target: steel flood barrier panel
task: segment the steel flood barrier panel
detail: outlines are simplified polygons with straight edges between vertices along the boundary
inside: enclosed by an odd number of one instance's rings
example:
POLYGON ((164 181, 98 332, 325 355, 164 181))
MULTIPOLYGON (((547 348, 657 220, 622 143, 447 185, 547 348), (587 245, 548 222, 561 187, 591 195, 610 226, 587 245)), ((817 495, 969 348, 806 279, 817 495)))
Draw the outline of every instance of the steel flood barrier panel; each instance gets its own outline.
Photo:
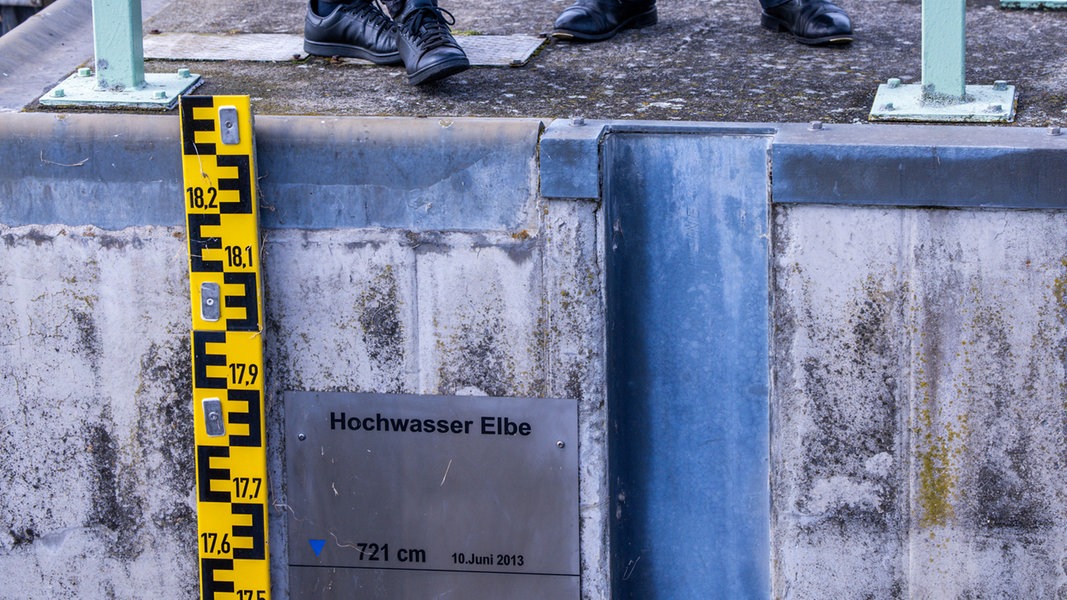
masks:
POLYGON ((613 580, 615 595, 624 598, 756 598, 770 596, 769 555, 768 273, 769 262, 766 157, 770 137, 738 135, 670 135, 609 133, 604 142, 605 247, 610 472, 614 507, 613 580))

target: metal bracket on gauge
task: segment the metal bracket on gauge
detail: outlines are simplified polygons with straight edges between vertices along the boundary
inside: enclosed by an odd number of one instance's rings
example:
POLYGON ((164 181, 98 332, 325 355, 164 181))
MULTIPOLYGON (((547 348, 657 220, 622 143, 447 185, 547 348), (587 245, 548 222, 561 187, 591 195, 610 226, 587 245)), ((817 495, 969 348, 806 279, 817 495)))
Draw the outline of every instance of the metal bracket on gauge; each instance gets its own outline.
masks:
POLYGON ((209 436, 214 437, 218 437, 221 435, 226 435, 226 426, 222 420, 222 401, 217 398, 204 398, 204 428, 209 436))
POLYGON ((226 145, 235 145, 240 143, 240 133, 237 109, 235 106, 220 106, 218 112, 219 112, 220 136, 221 142, 226 145))
POLYGON ((220 295, 220 286, 214 282, 203 282, 200 289, 201 305, 201 318, 206 321, 215 322, 219 320, 221 316, 220 295))

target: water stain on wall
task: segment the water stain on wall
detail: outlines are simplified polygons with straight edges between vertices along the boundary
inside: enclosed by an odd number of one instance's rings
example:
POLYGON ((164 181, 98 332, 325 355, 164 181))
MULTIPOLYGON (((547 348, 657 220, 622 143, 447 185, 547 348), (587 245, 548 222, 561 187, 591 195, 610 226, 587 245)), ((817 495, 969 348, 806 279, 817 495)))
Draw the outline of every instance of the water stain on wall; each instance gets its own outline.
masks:
POLYGON ((362 290, 356 298, 356 308, 363 341, 372 369, 381 377, 384 387, 381 391, 385 393, 400 393, 404 391, 404 360, 406 343, 396 276, 392 265, 387 264, 374 269, 368 285, 361 286, 362 290))
POLYGON ((121 465, 118 445, 104 423, 91 425, 87 428, 84 441, 90 460, 90 473, 93 487, 92 494, 93 503, 86 525, 91 527, 101 525, 109 531, 108 553, 123 561, 133 561, 141 554, 147 541, 141 531, 144 525, 143 502, 138 493, 139 483, 134 473, 129 472, 121 465))

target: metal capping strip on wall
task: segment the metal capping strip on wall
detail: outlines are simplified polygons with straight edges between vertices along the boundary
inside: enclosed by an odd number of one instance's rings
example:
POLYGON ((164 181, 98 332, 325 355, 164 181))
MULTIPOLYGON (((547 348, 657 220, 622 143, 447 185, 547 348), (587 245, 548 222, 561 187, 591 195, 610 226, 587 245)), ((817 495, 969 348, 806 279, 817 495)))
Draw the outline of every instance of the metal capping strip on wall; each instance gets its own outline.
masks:
POLYGON ((1067 208, 1067 137, 1058 129, 958 126, 825 125, 817 128, 796 125, 780 127, 771 149, 772 197, 774 203, 804 203, 975 208, 1067 208))
POLYGON ((620 598, 768 598, 770 593, 769 384, 769 222, 767 156, 771 135, 741 128, 702 135, 679 131, 660 133, 611 131, 603 141, 603 174, 606 353, 610 499, 613 515, 611 552, 613 593, 620 598))
MULTIPOLYGON (((859 204, 1041 208, 1064 206, 1061 191, 1067 187, 1067 134, 1052 135, 1053 129, 1003 127, 898 125, 824 125, 817 130, 806 124, 737 124, 587 121, 555 120, 541 134, 539 120, 455 120, 444 136, 441 125, 429 119, 334 118, 259 116, 257 120, 259 162, 266 176, 261 187, 275 210, 263 214, 265 228, 358 226, 371 213, 352 213, 341 222, 327 210, 319 212, 286 195, 308 191, 309 182, 296 164, 327 145, 349 154, 357 152, 356 141, 371 141, 378 156, 394 150, 412 153, 412 163, 441 143, 460 144, 464 151, 445 156, 438 178, 465 165, 480 164, 510 181, 520 177, 523 185, 503 187, 491 206, 482 206, 478 223, 442 215, 437 222, 412 214, 381 226, 480 228, 516 222, 533 193, 548 198, 600 198, 600 140, 608 132, 772 135, 769 158, 773 203, 813 202, 859 204)), ((182 222, 181 210, 166 200, 180 191, 180 166, 172 151, 178 135, 173 116, 23 113, 0 113, 0 162, 0 190, 11 197, 33 197, 34 190, 46 185, 52 192, 50 201, 0 203, 0 222, 12 225, 42 223, 92 224, 113 230, 136 225, 175 225, 182 222), (90 178, 112 202, 90 207, 63 191, 90 178)), ((360 185, 360 173, 337 171, 344 189, 334 192, 365 199, 372 208, 382 190, 360 185)), ((383 173, 379 165, 364 165, 366 173, 383 173)))
POLYGON ((610 133, 721 135, 771 135, 769 162, 772 203, 815 203, 876 205, 965 207, 1056 208, 1067 206, 1067 139, 1059 128, 1025 128, 977 126, 680 123, 557 120, 551 123, 541 140, 541 194, 546 197, 571 198, 599 198, 601 185, 600 158, 602 139, 610 133))
MULTIPOLYGON (((537 151, 543 123, 538 119, 423 119, 256 116, 256 145, 263 210, 261 225, 264 229, 378 227, 412 230, 513 230, 525 227, 537 194, 537 151), (484 187, 485 197, 475 200, 469 190, 484 187), (336 159, 322 162, 323 152, 336 159)), ((41 223, 96 226, 113 230, 142 225, 176 226, 184 222, 181 206, 171 200, 182 195, 180 156, 173 150, 179 144, 175 115, 0 113, 0 222, 12 226, 41 223), (109 198, 105 203, 85 203, 85 197, 109 198)))

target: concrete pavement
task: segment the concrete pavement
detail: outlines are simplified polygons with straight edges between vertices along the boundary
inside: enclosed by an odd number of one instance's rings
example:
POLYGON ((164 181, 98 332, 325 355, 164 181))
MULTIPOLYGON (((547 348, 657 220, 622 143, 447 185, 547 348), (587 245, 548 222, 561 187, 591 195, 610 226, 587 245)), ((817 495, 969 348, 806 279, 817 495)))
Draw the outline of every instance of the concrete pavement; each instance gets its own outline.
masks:
MULTIPOLYGON (((303 57, 277 62, 242 60, 147 60, 147 72, 166 72, 186 66, 206 79, 198 94, 251 94, 258 114, 520 117, 765 122, 866 122, 878 84, 894 76, 912 84, 920 80, 920 1, 914 0, 879 2, 840 1, 852 16, 857 41, 842 48, 810 48, 759 27, 759 7, 754 0, 662 0, 658 26, 624 32, 610 42, 577 44, 549 40, 521 67, 479 67, 424 88, 407 85, 402 68, 303 57)), ((1016 126, 1067 125, 1067 11, 1006 10, 991 0, 971 0, 967 7, 967 83, 986 85, 1001 79, 1018 86, 1016 126)), ((145 0, 146 44, 155 36, 192 32, 235 36, 252 33, 301 35, 304 10, 303 0, 252 0, 236 2, 145 0)), ((555 17, 571 0, 503 4, 485 0, 445 1, 441 4, 455 15, 457 36, 539 35, 549 30, 555 17)), ((91 40, 68 38, 68 31, 38 35, 38 15, 0 42, 1 57, 9 37, 22 36, 20 43, 41 46, 40 59, 50 65, 24 65, 25 69, 58 68, 57 82, 79 64, 54 65, 57 42, 73 54, 91 60, 91 40)), ((49 11, 85 10, 90 0, 59 1, 49 11)), ((42 110, 30 100, 28 110, 42 110)))

